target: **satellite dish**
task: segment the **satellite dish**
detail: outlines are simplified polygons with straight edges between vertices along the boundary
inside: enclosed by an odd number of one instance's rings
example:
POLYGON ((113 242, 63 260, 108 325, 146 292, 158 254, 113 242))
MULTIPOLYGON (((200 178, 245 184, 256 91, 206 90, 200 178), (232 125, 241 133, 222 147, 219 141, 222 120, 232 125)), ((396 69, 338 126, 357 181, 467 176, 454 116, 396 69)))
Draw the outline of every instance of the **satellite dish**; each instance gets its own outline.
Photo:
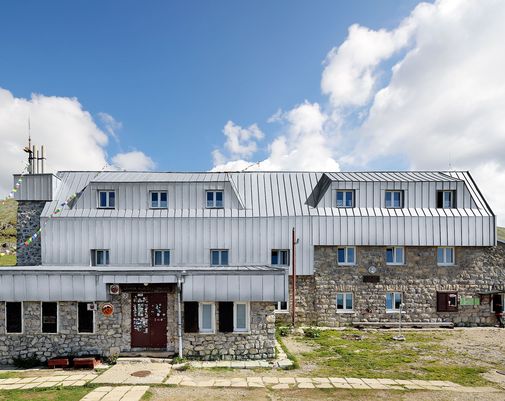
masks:
POLYGON ((368 272, 371 274, 375 274, 377 272, 377 268, 376 267, 372 265, 372 267, 371 265, 368 269, 368 272))

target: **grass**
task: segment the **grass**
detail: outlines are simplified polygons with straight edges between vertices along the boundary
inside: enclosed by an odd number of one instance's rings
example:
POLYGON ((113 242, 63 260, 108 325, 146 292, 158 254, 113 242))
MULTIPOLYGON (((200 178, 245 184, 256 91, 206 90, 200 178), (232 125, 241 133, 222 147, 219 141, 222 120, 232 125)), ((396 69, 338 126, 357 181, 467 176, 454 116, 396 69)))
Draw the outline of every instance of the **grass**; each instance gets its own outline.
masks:
POLYGON ((83 387, 62 387, 46 389, 40 388, 42 389, 10 390, 4 390, 0 391, 0 401, 28 401, 26 400, 35 401, 78 401, 94 388, 85 386, 83 387))
POLYGON ((141 399, 141 401, 149 401, 153 399, 154 395, 154 394, 151 390, 147 390, 144 394, 141 399))
POLYGON ((278 342, 288 358, 289 359, 293 362, 293 365, 288 369, 296 369, 300 368, 300 365, 298 359, 285 345, 282 340, 282 338, 279 333, 279 330, 276 330, 276 338, 278 342))
POLYGON ((449 349, 444 348, 439 344, 446 334, 442 332, 429 332, 425 333, 409 332, 404 333, 407 341, 398 342, 391 339, 397 332, 363 332, 356 330, 337 331, 322 331, 320 337, 314 339, 296 338, 314 348, 310 351, 301 353, 299 362, 315 366, 310 374, 318 376, 410 379, 433 380, 448 380, 464 385, 484 385, 488 382, 479 375, 487 370, 483 366, 458 363, 457 356, 449 349))
POLYGON ((20 372, 12 371, 8 371, 10 372, 6 372, 0 373, 0 379, 16 378, 20 377, 20 372))
POLYGON ((499 241, 500 240, 505 241, 505 227, 497 227, 497 232, 499 241))
POLYGON ((5 256, 0 256, 0 266, 15 266, 16 264, 16 256, 14 255, 3 255, 5 256))

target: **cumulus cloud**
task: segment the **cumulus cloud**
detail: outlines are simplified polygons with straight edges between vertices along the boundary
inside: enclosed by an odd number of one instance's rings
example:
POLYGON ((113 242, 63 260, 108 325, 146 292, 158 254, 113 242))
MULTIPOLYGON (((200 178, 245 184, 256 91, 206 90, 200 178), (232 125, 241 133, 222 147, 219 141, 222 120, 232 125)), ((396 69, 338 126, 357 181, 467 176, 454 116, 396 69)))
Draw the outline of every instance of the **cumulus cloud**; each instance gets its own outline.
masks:
POLYGON ((129 152, 116 154, 112 159, 113 166, 121 170, 140 171, 146 171, 153 170, 155 166, 154 162, 151 158, 140 151, 131 151, 129 152))
POLYGON ((122 123, 109 114, 104 112, 100 112, 99 111, 98 116, 103 124, 108 134, 118 143, 120 142, 118 133, 121 129, 122 127, 122 123))
MULTIPOLYGON (((27 157, 22 150, 27 144, 28 136, 28 119, 31 126, 32 144, 45 145, 47 159, 46 164, 46 172, 55 172, 59 170, 99 170, 108 164, 106 149, 108 142, 108 135, 99 128, 90 113, 86 111, 76 98, 49 96, 34 94, 28 99, 16 97, 9 91, 0 87, 0 137, 2 145, 2 156, 0 160, 0 170, 4 172, 0 177, 0 190, 6 195, 12 187, 12 174, 22 172, 27 157)), ((153 166, 137 154, 133 156, 119 157, 118 167, 136 169, 153 166), (138 166, 132 163, 122 162, 126 159, 139 161, 138 166)), ((116 121, 115 129, 121 125, 116 121)), ((111 123, 115 121, 111 116, 111 123)))

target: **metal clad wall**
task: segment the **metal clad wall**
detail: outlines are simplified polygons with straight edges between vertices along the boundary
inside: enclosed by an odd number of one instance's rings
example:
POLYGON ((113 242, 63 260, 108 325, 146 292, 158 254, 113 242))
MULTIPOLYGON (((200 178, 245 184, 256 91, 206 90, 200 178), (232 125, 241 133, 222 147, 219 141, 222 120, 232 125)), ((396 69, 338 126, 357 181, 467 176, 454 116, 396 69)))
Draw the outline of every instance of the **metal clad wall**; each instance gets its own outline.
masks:
MULTIPOLYGON (((53 191, 55 191, 59 182, 59 178, 52 174, 28 174, 23 177, 22 182, 14 196, 15 200, 34 201, 38 200, 43 201, 49 201, 53 199, 53 191)), ((20 175, 14 175, 14 186, 20 177, 20 175)))

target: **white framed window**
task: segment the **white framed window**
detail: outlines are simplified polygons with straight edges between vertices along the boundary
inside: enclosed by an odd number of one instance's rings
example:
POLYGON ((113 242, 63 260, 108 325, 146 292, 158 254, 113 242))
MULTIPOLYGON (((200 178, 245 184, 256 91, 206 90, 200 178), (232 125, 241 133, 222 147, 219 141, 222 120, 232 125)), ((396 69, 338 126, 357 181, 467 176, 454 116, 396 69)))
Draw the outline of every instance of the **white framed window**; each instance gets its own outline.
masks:
POLYGON ((199 332, 204 333, 215 333, 215 304, 212 302, 199 302, 199 332))
POLYGON ((337 190, 336 193, 336 204, 338 208, 353 208, 354 206, 354 191, 352 190, 337 190))
POLYGON ((440 191, 437 191, 437 208, 454 208, 455 206, 455 192, 457 191, 449 190, 444 190, 440 191))
POLYGON ((403 206, 403 191, 399 190, 386 190, 385 193, 385 207, 388 208, 402 208, 403 206))
POLYGON ((110 264, 109 251, 110 250, 104 249, 97 249, 91 251, 92 262, 92 266, 105 266, 110 264))
POLYGON ((23 317, 23 313, 24 307, 23 302, 5 302, 5 332, 8 334, 23 334, 23 328, 24 324, 23 317))
POLYGON ((58 320, 59 312, 59 302, 41 302, 41 332, 43 333, 54 334, 58 333, 59 325, 59 318, 58 320))
POLYGON ((228 250, 219 249, 221 250, 211 250, 210 253, 211 265, 214 266, 224 266, 228 265, 229 257, 228 259, 229 254, 228 250))
POLYGON ((152 265, 155 266, 169 266, 170 264, 170 250, 153 250, 152 253, 152 265))
POLYGON ((352 246, 347 246, 349 247, 339 247, 337 250, 337 261, 339 265, 355 265, 356 261, 356 248, 352 246))
POLYGON ((404 247, 387 247, 386 250, 386 264, 389 265, 403 265, 404 263, 404 247))
POLYGON ((83 334, 94 334, 95 330, 95 313, 94 309, 89 306, 93 306, 93 303, 83 302, 77 302, 77 311, 78 333, 83 334))
POLYGON ((288 266, 290 262, 289 257, 289 250, 272 250, 271 255, 271 264, 274 265, 284 266, 288 266))
POLYGON ((223 208, 224 206, 224 194, 223 190, 207 190, 206 193, 206 207, 209 208, 223 208))
POLYGON ((150 208, 167 208, 168 206, 168 195, 167 191, 151 191, 150 194, 150 208))
POLYGON ((454 247, 438 247, 437 252, 437 264, 441 266, 447 266, 454 265, 455 263, 455 251, 454 247))
POLYGON ((234 332, 249 332, 249 303, 245 302, 234 302, 234 332))
POLYGON ((353 293, 351 292, 338 292, 336 296, 336 307, 337 313, 349 313, 353 312, 353 293))
POLYGON ((389 312, 399 312, 402 303, 402 299, 403 297, 401 292, 387 292, 386 295, 386 311, 389 312))
POLYGON ((288 313, 289 311, 288 301, 282 301, 274 304, 274 313, 288 313))
POLYGON ((115 208, 115 191, 109 190, 101 190, 99 191, 98 192, 98 207, 101 208, 108 208, 112 209, 115 208))

